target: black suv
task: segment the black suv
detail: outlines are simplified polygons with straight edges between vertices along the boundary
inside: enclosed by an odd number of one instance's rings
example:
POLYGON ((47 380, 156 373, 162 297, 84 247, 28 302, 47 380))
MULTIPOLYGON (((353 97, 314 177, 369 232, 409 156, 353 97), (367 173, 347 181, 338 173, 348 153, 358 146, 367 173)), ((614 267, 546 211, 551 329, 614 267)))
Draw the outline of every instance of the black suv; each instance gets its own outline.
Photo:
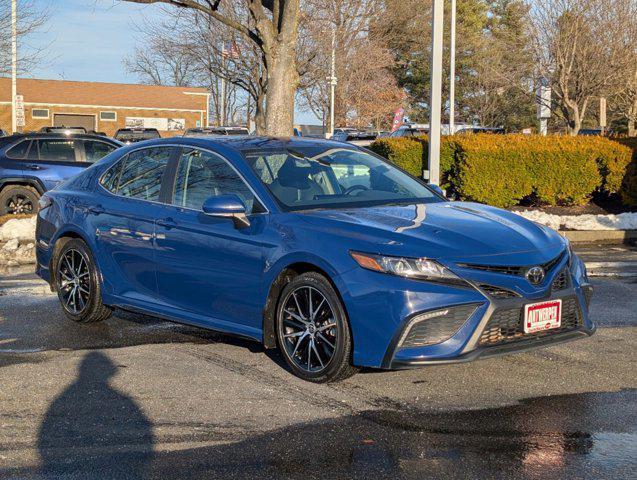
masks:
POLYGON ((128 144, 146 140, 159 138, 161 137, 158 130, 154 128, 124 128, 122 129, 118 129, 113 138, 126 144, 128 144))
POLYGON ((31 133, 7 136, 0 138, 0 215, 9 214, 28 214, 37 212, 39 198, 41 194, 74 175, 124 144, 117 141, 96 135, 47 133, 31 133))

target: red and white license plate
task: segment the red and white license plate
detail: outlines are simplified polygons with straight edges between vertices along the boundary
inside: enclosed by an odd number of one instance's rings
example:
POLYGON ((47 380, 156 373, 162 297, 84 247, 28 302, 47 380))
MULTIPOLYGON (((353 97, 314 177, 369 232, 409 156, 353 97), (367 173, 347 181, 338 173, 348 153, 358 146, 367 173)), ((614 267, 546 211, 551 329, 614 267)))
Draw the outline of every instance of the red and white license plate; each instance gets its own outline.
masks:
POLYGON ((562 300, 558 299, 534 304, 529 304, 525 306, 524 325, 524 333, 532 333, 561 327, 562 300))

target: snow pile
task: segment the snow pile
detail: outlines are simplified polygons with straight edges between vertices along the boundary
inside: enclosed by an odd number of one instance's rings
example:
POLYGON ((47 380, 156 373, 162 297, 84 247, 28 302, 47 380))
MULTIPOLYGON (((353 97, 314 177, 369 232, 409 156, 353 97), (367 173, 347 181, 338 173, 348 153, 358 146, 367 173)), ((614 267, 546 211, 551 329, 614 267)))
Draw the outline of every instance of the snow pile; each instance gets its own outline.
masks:
POLYGON ((2 225, 0 225, 0 242, 6 242, 15 239, 25 241, 34 241, 35 237, 36 220, 36 216, 28 218, 11 219, 2 225))
POLYGON ((637 230, 637 212, 616 214, 600 215, 587 214, 579 215, 558 215, 550 214, 537 210, 526 210, 524 211, 513 212, 528 219, 547 226, 556 230, 564 229, 569 230, 637 230))
POLYGON ((35 243, 30 243, 21 245, 17 237, 10 240, 0 248, 0 266, 15 266, 31 264, 35 263, 35 243))

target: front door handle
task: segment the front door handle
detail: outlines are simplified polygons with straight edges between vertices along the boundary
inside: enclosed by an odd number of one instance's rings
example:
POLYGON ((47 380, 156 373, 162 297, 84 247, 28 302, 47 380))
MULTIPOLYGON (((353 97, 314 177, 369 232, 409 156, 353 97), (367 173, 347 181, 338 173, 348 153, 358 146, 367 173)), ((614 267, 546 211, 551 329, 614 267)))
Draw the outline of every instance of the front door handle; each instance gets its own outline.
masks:
POLYGON ((88 213, 96 215, 99 215, 105 212, 104 208, 100 205, 96 205, 98 206, 91 206, 87 208, 88 213))
POLYGON ((160 219, 156 221, 157 225, 158 225, 167 229, 168 230, 177 227, 177 224, 173 219, 169 217, 170 218, 160 219))
POLYGON ((25 168, 29 170, 41 170, 42 168, 41 166, 34 164, 27 164, 29 165, 25 165, 25 168))

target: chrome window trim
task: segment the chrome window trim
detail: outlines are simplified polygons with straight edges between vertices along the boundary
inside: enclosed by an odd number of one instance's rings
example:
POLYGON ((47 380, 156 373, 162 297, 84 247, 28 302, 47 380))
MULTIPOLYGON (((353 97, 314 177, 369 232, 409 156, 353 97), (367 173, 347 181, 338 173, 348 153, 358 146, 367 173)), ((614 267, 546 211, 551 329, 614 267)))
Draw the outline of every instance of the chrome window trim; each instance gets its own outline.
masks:
MULTIPOLYGON (((206 152, 215 155, 230 166, 230 167, 247 187, 265 210, 265 212, 254 213, 249 215, 254 215, 269 214, 270 211, 266 205, 245 178, 227 158, 215 151, 197 146, 174 144, 163 144, 151 146, 143 146, 130 151, 116 161, 101 174, 97 182, 99 187, 105 192, 114 197, 138 200, 144 202, 152 203, 199 212, 204 210, 181 206, 171 203, 167 203, 149 200, 140 199, 133 197, 127 197, 113 193, 106 189, 102 184, 102 179, 108 172, 131 154, 137 151, 154 148, 168 147, 172 148, 174 147, 182 149, 188 147, 206 152)), ((177 161, 181 160, 181 153, 177 161)))

